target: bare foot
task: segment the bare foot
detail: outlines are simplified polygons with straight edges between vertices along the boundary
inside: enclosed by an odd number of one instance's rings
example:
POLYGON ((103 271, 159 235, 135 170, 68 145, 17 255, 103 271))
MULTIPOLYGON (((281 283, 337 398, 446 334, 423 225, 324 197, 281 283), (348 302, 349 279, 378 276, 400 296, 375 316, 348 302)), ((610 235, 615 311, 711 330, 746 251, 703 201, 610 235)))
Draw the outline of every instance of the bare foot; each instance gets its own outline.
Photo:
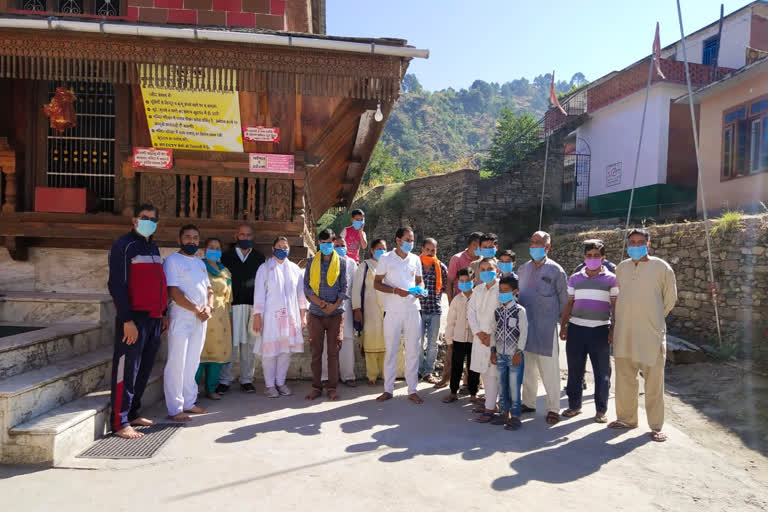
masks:
POLYGON ((155 422, 146 418, 140 417, 132 421, 131 420, 131 425, 134 426, 151 426, 155 425, 155 422))
POLYGON ((420 404, 424 403, 420 396, 416 393, 411 393, 413 394, 408 395, 408 399, 414 403, 416 404, 420 404))
POLYGON ((338 396, 335 389, 330 389, 327 391, 328 399, 331 401, 336 401, 338 398, 338 396))
POLYGON ((135 439, 140 438, 144 436, 144 434, 135 430, 132 426, 129 425, 113 433, 115 436, 126 439, 135 439))
POLYGON ((318 398, 322 395, 322 391, 317 389, 313 389, 305 398, 307 400, 314 400, 318 398))
POLYGON ((170 419, 176 422, 183 423, 189 422, 191 421, 191 417, 189 415, 182 412, 172 416, 169 416, 169 420, 170 419))
POLYGON ((184 412, 194 414, 204 414, 208 413, 208 411, 198 406, 193 406, 193 407, 184 411, 184 412))
POLYGON ((383 402, 389 400, 393 398, 392 394, 388 392, 384 392, 378 397, 376 399, 377 402, 383 402))
POLYGON ((375 387, 377 383, 375 382, 377 381, 368 381, 368 386, 371 387, 375 387))

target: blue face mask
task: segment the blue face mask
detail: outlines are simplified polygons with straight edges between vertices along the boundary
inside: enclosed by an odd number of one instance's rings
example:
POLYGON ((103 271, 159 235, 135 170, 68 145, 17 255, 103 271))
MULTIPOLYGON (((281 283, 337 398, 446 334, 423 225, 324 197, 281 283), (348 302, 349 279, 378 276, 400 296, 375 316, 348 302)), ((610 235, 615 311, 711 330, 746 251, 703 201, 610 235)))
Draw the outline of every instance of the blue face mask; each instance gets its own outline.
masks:
POLYGON ((320 250, 323 255, 327 256, 332 254, 334 250, 333 243, 329 242, 321 242, 319 245, 320 250))
POLYGON ((464 282, 460 281, 459 283, 458 281, 458 287, 460 291, 465 292, 471 291, 473 289, 473 285, 472 281, 468 281, 464 282))
POLYGON ((648 250, 647 246, 643 245, 644 246, 631 246, 627 248, 628 254, 631 259, 635 260, 639 260, 643 258, 648 255, 648 250))
POLYGON ((347 252, 347 248, 343 246, 337 246, 339 247, 335 247, 334 249, 339 256, 343 258, 344 257, 346 256, 347 252))
POLYGON ((531 256, 533 260, 538 261, 545 257, 546 255, 546 249, 542 247, 536 248, 531 247, 529 251, 531 256))
POLYGON ((210 260, 211 261, 219 261, 221 257, 222 253, 220 250, 217 250, 208 248, 205 255, 206 259, 210 260))
POLYGON ((274 249, 273 254, 274 252, 274 256, 279 260, 283 260, 286 259, 289 255, 289 250, 279 249, 274 249))
POLYGON ((412 251, 413 247, 413 242, 403 241, 401 246, 400 248, 403 252, 408 253, 412 251))
POLYGON ((504 274, 508 274, 512 272, 514 269, 514 262, 499 262, 498 265, 499 270, 504 274))
POLYGON ((484 258, 491 258, 495 257, 496 253, 496 249, 494 248, 482 248, 480 251, 480 255, 484 258))
POLYGON ((480 277, 481 281, 487 284, 491 283, 496 279, 497 275, 496 271, 492 270, 488 271, 484 271, 480 272, 480 277))
POLYGON ((374 253, 374 259, 378 261, 386 252, 385 250, 381 249, 377 249, 374 253))
POLYGON ((139 219, 136 230, 140 235, 146 238, 150 237, 156 230, 157 226, 157 222, 152 220, 144 219, 139 219))
POLYGON ((514 302, 516 299, 514 293, 515 292, 507 292, 501 293, 500 291, 499 296, 499 300, 502 304, 506 304, 510 302, 514 302))
POLYGON ((193 255, 197 252, 198 248, 198 244, 181 244, 180 248, 182 252, 188 255, 193 255))
POLYGON ((238 240, 237 243, 238 247, 244 250, 250 249, 253 245, 253 244, 252 240, 249 240, 246 239, 242 240, 238 240))
POLYGON ((353 220, 352 225, 355 230, 359 230, 363 227, 364 223, 364 220, 353 220))
POLYGON ((475 248, 474 254, 476 257, 480 257, 481 255, 481 251, 478 247, 476 250, 475 248))

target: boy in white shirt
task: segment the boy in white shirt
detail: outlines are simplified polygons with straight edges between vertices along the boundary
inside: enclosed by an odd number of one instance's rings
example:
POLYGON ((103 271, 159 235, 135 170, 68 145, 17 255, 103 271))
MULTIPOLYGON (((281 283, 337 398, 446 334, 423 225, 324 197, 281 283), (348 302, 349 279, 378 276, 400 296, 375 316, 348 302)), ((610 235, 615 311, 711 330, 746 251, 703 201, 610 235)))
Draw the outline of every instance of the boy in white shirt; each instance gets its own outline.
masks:
POLYGON ((211 317, 213 306, 213 292, 203 260, 195 257, 200 241, 200 234, 197 227, 190 224, 182 227, 179 233, 180 250, 166 258, 163 265, 171 301, 169 309, 168 354, 164 374, 164 393, 169 418, 178 422, 187 422, 191 419, 188 413, 202 414, 208 412, 195 405, 199 388, 195 378, 205 340, 207 320, 211 317))
MULTIPOLYGON (((469 302, 472 295, 474 275, 469 268, 463 268, 457 272, 459 294, 454 297, 450 304, 445 332, 446 343, 452 347, 452 355, 450 375, 450 395, 443 400, 444 403, 451 403, 458 400, 457 395, 463 372, 465 359, 468 367, 471 367, 472 335, 467 316, 469 302)), ((475 400, 479 385, 479 374, 470 370, 468 376, 468 386, 472 401, 475 400)))

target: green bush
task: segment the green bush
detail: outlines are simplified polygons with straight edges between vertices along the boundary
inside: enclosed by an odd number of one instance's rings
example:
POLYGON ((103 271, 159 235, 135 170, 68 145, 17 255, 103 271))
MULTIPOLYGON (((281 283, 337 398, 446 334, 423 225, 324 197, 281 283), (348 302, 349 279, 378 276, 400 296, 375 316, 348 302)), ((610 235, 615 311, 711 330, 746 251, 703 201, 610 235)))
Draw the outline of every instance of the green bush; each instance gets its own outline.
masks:
POLYGON ((728 211, 721 216, 720 218, 713 220, 715 224, 711 230, 711 235, 724 235, 738 230, 742 225, 743 214, 738 211, 728 211))

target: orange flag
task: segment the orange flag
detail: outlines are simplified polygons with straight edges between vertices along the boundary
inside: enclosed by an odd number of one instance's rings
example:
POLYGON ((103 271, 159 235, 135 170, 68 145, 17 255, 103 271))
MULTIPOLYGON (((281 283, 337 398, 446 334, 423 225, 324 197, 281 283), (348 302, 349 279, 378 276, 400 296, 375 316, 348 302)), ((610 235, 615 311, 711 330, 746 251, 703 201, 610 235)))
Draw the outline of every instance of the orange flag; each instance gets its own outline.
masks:
POLYGON ((662 71, 660 66, 661 58, 660 33, 659 35, 659 23, 657 22, 654 40, 653 45, 653 57, 655 64, 656 70, 661 79, 665 79, 665 76, 662 71))
POLYGON ((554 106, 558 108, 562 114, 567 116, 566 112, 561 105, 557 97, 555 90, 555 72, 553 71, 552 75, 552 79, 550 89, 550 103, 554 106))

